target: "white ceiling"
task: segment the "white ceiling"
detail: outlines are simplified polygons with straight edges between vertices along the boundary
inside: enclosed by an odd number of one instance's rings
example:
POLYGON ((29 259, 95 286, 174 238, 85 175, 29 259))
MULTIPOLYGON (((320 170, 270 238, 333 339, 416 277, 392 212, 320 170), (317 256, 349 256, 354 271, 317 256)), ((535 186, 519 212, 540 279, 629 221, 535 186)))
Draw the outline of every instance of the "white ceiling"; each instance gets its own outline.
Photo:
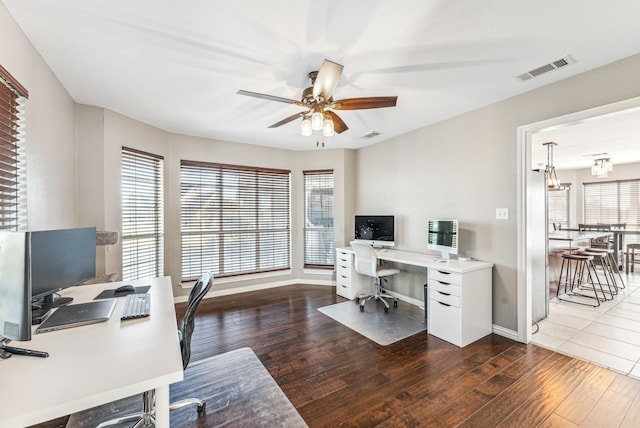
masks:
MULTIPOLYGON (((387 139, 638 53, 640 0, 561 0, 386 0, 302 0, 168 1, 146 0, 1 0, 4 5, 76 102, 103 107, 174 133, 299 150, 315 149, 317 137, 302 137, 298 120, 271 130, 268 126, 303 109, 297 106, 238 95, 238 89, 297 99, 308 84, 307 73, 318 68, 325 57, 345 66, 334 98, 398 95, 396 108, 338 112, 350 129, 325 141, 328 148, 357 148, 387 139), (577 62, 522 83, 515 76, 570 54, 577 62), (373 131, 383 134, 366 141, 360 137, 373 131)), ((552 136, 559 144, 563 136, 552 136)), ((557 164, 563 156, 558 149, 557 164)))

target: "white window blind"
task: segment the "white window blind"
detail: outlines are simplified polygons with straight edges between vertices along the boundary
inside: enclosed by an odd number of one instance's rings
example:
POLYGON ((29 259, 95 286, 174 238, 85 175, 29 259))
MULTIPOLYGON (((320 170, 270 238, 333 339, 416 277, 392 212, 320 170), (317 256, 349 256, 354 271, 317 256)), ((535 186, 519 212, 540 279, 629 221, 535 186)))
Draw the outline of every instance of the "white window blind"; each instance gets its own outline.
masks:
POLYGON ((290 268, 290 171, 262 168, 217 164, 183 160, 181 164, 181 223, 182 281, 197 279, 203 271, 210 271, 220 277, 284 270, 290 268))
POLYGON ((14 79, 4 68, 0 65, 0 230, 25 230, 27 225, 26 204, 26 173, 25 130, 24 112, 26 100, 28 96, 27 90, 14 79))
POLYGON ((332 170, 323 170, 321 171, 304 171, 304 198, 305 214, 304 237, 304 266, 315 268, 333 268, 334 262, 334 175, 332 170))
POLYGON ((164 271, 163 260, 164 248, 163 157, 129 148, 123 147, 122 152, 122 248, 123 280, 151 277, 162 276, 164 271))
POLYGON ((570 201, 571 193, 570 183, 561 183, 562 190, 547 191, 547 211, 548 229, 551 233, 554 229, 553 225, 560 226, 564 228, 568 228, 572 226, 570 201))
MULTIPOLYGON (((584 223, 591 224, 601 223, 618 224, 625 224, 626 229, 640 230, 640 179, 635 179, 631 180, 625 180, 591 183, 584 183, 583 187, 584 197, 584 223)), ((624 243, 640 242, 640 240, 637 235, 626 235, 624 243)))

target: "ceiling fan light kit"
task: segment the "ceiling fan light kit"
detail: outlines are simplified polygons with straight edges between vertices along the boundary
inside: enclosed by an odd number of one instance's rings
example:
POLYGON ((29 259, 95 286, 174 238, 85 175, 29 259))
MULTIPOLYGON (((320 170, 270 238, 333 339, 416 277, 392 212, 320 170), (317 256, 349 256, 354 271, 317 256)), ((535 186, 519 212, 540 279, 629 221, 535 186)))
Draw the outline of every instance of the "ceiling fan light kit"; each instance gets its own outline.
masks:
POLYGON ((300 133, 304 136, 311 136, 314 131, 322 131, 323 137, 331 137, 336 133, 340 134, 349 129, 345 123, 333 110, 351 110, 395 107, 397 100, 397 96, 351 98, 334 101, 333 94, 339 82, 344 66, 325 59, 322 65, 318 71, 313 71, 308 74, 311 86, 303 90, 302 96, 300 101, 271 95, 241 90, 236 93, 242 95, 291 104, 306 108, 306 112, 296 113, 268 127, 275 128, 302 117, 300 133))
POLYGON ((311 136, 313 131, 312 128, 311 120, 308 116, 304 116, 302 121, 301 124, 301 132, 302 136, 311 136))
POLYGON ((315 111, 311 116, 311 122, 312 130, 315 131, 319 131, 323 129, 324 114, 319 111, 315 111))

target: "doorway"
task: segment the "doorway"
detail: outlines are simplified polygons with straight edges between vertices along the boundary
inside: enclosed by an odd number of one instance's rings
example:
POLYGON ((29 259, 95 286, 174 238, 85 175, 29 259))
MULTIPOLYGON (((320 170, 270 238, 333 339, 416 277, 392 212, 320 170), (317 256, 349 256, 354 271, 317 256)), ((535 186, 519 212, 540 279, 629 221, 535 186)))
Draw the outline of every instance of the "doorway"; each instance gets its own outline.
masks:
POLYGON ((540 198, 539 179, 533 171, 532 154, 532 144, 534 135, 564 127, 570 127, 593 119, 626 111, 640 110, 640 97, 623 101, 523 126, 518 128, 517 149, 518 168, 517 239, 518 256, 517 265, 518 325, 518 340, 524 343, 530 343, 532 335, 532 290, 537 286, 541 286, 537 281, 546 281, 546 263, 540 263, 541 258, 546 260, 546 240, 539 238, 542 233, 546 234, 546 230, 540 230, 540 222, 536 220, 545 215, 546 204, 534 203, 540 198))

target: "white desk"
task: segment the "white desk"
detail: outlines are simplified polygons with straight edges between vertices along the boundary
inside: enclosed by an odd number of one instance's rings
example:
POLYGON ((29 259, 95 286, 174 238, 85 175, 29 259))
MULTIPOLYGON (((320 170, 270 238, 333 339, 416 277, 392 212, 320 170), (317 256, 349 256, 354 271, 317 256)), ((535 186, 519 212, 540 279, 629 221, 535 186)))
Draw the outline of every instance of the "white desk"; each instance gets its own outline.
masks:
POLYGON ((460 261, 456 259, 451 259, 444 261, 435 256, 426 254, 399 250, 385 249, 377 249, 376 254, 379 259, 399 263, 428 268, 441 269, 457 273, 465 273, 489 268, 493 266, 491 263, 473 260, 464 261, 460 261))
MULTIPOLYGON (((13 346, 45 351, 51 355, 47 358, 28 357, 16 355, 0 362, 0 378, 2 393, 0 400, 0 427, 21 427, 49 420, 156 388, 157 427, 169 427, 169 384, 183 380, 182 361, 177 332, 177 326, 170 277, 126 282, 135 285, 151 285, 151 317, 125 321, 119 320, 124 298, 119 298, 111 318, 106 322, 40 334, 33 334, 31 342, 11 342, 13 346)), ((63 290, 62 295, 73 297, 75 303, 90 301, 104 289, 113 289, 123 283, 114 282, 76 287, 63 290)))
MULTIPOLYGON (((456 345, 462 347, 492 332, 492 263, 471 260, 465 261, 454 259, 443 261, 433 255, 390 249, 378 249, 376 253, 377 259, 427 268, 427 276, 429 295, 427 299, 429 317, 427 329, 429 333, 456 345)), ((336 248, 336 293, 351 300, 356 297, 358 291, 367 289, 372 280, 356 273, 354 263, 354 253, 351 247, 336 248)))

